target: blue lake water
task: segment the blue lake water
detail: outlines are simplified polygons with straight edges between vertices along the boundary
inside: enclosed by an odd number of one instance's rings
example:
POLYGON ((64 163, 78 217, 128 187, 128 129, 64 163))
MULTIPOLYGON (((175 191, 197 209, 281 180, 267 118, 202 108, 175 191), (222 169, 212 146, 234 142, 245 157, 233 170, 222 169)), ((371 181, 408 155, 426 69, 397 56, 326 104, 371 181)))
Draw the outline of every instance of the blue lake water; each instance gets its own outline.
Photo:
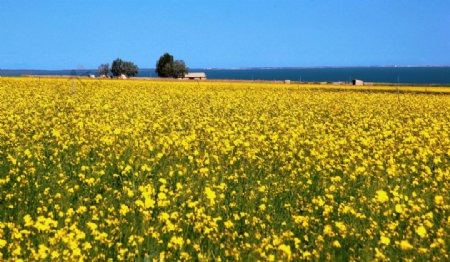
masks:
POLYGON ((379 82, 396 83, 397 81, 401 83, 428 84, 450 84, 450 67, 443 67, 395 68, 380 67, 376 68, 315 68, 293 69, 263 69, 241 70, 204 70, 210 79, 233 79, 256 80, 287 80, 311 82, 330 82, 341 81, 346 82, 355 79, 360 79, 369 82, 379 82))
MULTIPOLYGON (((450 67, 347 67, 343 68, 288 68, 266 69, 192 69, 191 72, 205 72, 208 79, 258 80, 286 80, 310 82, 334 82, 338 81, 347 82, 353 79, 360 79, 367 82, 401 83, 422 84, 450 84, 450 67)), ((18 76, 26 74, 41 75, 82 75, 95 74, 95 69, 93 70, 54 70, 50 71, 38 70, 0 70, 0 76, 18 76)), ((155 69, 143 69, 139 71, 138 76, 143 77, 156 77, 155 69)))

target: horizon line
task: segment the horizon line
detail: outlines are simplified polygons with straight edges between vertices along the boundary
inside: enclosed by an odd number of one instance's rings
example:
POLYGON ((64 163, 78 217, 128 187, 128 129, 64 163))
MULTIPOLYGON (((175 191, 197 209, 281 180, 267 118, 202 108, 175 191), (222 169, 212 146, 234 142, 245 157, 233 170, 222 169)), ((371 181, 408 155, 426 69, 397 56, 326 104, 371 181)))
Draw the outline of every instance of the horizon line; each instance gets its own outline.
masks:
MULTIPOLYGON (((192 67, 187 69, 196 70, 250 70, 257 69, 261 70, 274 69, 310 69, 333 68, 409 68, 432 67, 450 67, 450 64, 445 64, 441 65, 371 65, 363 66, 359 65, 351 66, 265 66, 243 67, 192 67)), ((92 68, 74 69, 76 68, 68 69, 29 69, 23 68, 19 69, 1 68, 0 66, 0 71, 88 71, 97 70, 96 68, 92 68)), ((157 68, 147 68, 139 68, 139 70, 154 70, 157 68)))

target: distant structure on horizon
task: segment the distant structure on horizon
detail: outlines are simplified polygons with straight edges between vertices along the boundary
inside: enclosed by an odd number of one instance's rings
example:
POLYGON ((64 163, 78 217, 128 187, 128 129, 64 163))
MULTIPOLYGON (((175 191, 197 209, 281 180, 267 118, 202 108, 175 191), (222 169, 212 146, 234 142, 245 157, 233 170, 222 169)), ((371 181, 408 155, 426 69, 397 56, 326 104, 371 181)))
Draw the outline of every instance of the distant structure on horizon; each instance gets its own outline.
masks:
POLYGON ((364 81, 356 79, 353 79, 352 84, 353 82, 353 85, 359 86, 363 86, 364 85, 364 81))
POLYGON ((206 79, 206 74, 203 72, 197 72, 193 73, 189 73, 184 75, 184 79, 195 80, 206 80, 207 78, 206 79))

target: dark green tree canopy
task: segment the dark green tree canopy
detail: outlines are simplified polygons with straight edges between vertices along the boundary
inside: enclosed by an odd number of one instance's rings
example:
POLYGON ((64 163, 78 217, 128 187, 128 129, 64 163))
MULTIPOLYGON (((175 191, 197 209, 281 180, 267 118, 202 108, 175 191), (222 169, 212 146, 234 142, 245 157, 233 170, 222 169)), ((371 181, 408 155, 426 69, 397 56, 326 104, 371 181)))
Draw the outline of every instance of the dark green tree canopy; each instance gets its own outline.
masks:
POLYGON ((185 74, 189 73, 186 67, 185 62, 182 60, 175 60, 173 64, 173 75, 171 75, 175 78, 183 78, 185 74))
POLYGON ((102 64, 98 67, 97 72, 98 75, 101 76, 103 75, 108 76, 110 72, 110 67, 108 63, 104 64, 102 64))
POLYGON ((119 76, 123 74, 127 76, 127 77, 136 76, 138 72, 139 69, 138 68, 134 63, 128 61, 124 61, 118 58, 117 59, 113 61, 111 71, 114 77, 115 76, 119 76))
POLYGON ((184 61, 182 60, 174 60, 173 56, 168 53, 166 53, 160 57, 156 65, 156 70, 155 70, 159 77, 165 77, 182 78, 188 71, 184 61))
POLYGON ((156 70, 155 70, 159 77, 171 77, 173 74, 173 70, 172 65, 174 61, 173 56, 168 53, 166 53, 160 57, 156 65, 156 70))

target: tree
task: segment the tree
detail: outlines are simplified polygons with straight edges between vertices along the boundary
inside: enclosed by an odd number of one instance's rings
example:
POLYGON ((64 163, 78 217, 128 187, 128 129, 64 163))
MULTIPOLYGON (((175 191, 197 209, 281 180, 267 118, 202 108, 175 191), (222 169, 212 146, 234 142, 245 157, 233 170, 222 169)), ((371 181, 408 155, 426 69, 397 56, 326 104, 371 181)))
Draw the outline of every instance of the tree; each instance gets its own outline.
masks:
POLYGON ((171 77, 173 74, 173 69, 172 65, 174 61, 173 56, 168 53, 165 53, 164 55, 160 57, 158 61, 156 66, 156 70, 155 70, 159 77, 171 77))
POLYGON ((100 76, 105 75, 103 76, 108 76, 110 72, 110 67, 108 63, 104 64, 102 64, 98 67, 97 72, 98 75, 100 76))
POLYGON ((160 57, 156 65, 156 70, 155 70, 159 77, 167 77, 180 78, 184 77, 184 74, 188 73, 185 63, 183 60, 174 60, 173 56, 168 53, 166 53, 160 57))
POLYGON ((127 77, 136 76, 138 73, 139 68, 134 63, 125 61, 127 62, 124 62, 123 67, 125 71, 124 73, 127 77))
POLYGON ((183 78, 186 73, 187 75, 188 71, 186 67, 185 62, 182 60, 175 60, 173 64, 173 77, 176 78, 183 78))
POLYGON ((111 71, 114 77, 115 76, 119 76, 123 74, 129 77, 137 75, 139 69, 138 68, 134 63, 128 61, 124 61, 118 58, 117 59, 113 61, 111 71))

